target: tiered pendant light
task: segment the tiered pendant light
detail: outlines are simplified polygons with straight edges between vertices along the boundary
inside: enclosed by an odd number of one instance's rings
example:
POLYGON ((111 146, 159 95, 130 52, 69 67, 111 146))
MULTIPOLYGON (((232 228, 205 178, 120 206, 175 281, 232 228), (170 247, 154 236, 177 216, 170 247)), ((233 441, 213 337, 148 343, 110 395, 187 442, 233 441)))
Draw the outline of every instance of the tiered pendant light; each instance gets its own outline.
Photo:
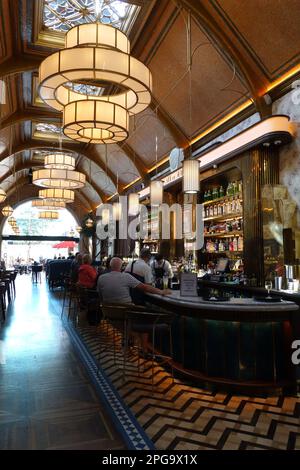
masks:
POLYGON ((45 59, 40 66, 39 73, 40 86, 39 91, 42 100, 51 107, 63 112, 63 130, 66 136, 77 141, 88 143, 114 143, 119 142, 127 138, 129 131, 129 115, 140 113, 149 106, 151 101, 152 79, 150 70, 141 62, 130 56, 130 43, 125 34, 110 25, 95 23, 76 26, 69 30, 65 37, 65 49, 56 52, 45 59), (121 90, 118 94, 97 96, 88 93, 88 86, 84 94, 75 90, 75 83, 89 84, 89 82, 98 83, 100 88, 102 84, 118 86, 121 90))
POLYGON ((67 189, 48 188, 39 191, 39 197, 43 199, 50 199, 54 201, 69 203, 70 203, 74 202, 75 196, 75 195, 74 191, 67 189))
POLYGON ((56 220, 59 218, 59 213, 56 211, 43 211, 39 213, 39 219, 43 219, 56 220))
POLYGON ((50 199, 40 199, 36 200, 33 200, 32 203, 32 207, 34 207, 38 209, 49 210, 57 210, 64 209, 66 208, 66 204, 65 202, 61 202, 50 199))
POLYGON ((71 155, 60 153, 56 153, 54 154, 50 154, 45 156, 44 164, 45 168, 50 169, 52 168, 66 170, 74 170, 75 168, 75 157, 71 156, 71 155))
POLYGON ((36 185, 48 188, 73 189, 81 188, 85 185, 86 179, 85 175, 77 171, 52 168, 50 169, 42 169, 34 171, 33 174, 32 182, 36 185))
POLYGON ((187 194, 195 194, 199 191, 200 187, 199 178, 199 161, 197 160, 185 160, 183 163, 183 192, 187 194))
POLYGON ((0 203, 4 202, 6 200, 7 196, 6 192, 1 188, 0 189, 0 203))
POLYGON ((10 206, 8 205, 3 207, 1 212, 4 217, 10 217, 13 213, 14 209, 10 206))

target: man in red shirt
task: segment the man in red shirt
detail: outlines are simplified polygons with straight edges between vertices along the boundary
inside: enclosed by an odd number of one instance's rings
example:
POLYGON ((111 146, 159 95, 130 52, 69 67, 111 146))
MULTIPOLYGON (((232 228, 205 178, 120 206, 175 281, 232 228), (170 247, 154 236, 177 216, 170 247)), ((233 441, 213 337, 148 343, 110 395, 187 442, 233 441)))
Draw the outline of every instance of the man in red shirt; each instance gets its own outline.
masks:
POLYGON ((90 255, 88 254, 84 254, 82 260, 82 264, 79 269, 78 274, 78 284, 83 287, 88 288, 90 289, 95 287, 96 283, 97 276, 97 272, 95 268, 91 266, 92 260, 90 255))

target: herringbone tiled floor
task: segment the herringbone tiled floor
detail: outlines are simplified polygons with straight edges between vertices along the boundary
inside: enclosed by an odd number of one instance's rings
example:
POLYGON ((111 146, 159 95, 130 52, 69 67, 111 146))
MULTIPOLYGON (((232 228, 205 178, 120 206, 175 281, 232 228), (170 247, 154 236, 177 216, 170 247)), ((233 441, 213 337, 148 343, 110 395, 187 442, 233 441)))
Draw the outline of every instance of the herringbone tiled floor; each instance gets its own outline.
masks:
MULTIPOLYGON (((114 364, 112 352, 107 350, 101 353, 100 358, 101 366, 119 392, 125 402, 131 409, 158 449, 196 450, 229 449, 300 449, 300 397, 277 397, 259 398, 244 396, 236 396, 224 393, 215 393, 192 386, 176 379, 173 384, 170 374, 157 364, 155 368, 154 394, 151 385, 151 362, 144 361, 138 374, 137 355, 133 354, 128 361, 125 380, 122 379, 123 354, 119 343, 117 351, 117 360, 114 364)), ((102 327, 91 327, 82 325, 76 328, 77 333, 88 347, 91 353, 98 357, 99 345, 105 340, 106 330, 102 327)))

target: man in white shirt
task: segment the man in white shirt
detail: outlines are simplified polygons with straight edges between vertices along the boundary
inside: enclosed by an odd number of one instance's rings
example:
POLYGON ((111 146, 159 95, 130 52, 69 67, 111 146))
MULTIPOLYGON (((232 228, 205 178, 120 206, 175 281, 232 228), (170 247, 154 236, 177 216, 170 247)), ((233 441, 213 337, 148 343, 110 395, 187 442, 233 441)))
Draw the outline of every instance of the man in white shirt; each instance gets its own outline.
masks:
POLYGON ((168 289, 162 290, 153 287, 140 281, 126 272, 121 273, 122 264, 122 260, 116 257, 111 259, 110 266, 111 272, 99 276, 97 285, 97 289, 103 302, 107 304, 112 303, 117 303, 128 304, 132 303, 132 298, 130 294, 130 289, 137 289, 146 292, 163 295, 167 295, 171 293, 168 289))
POLYGON ((149 249, 143 248, 140 253, 140 257, 136 260, 129 263, 124 271, 131 274, 143 283, 152 285, 153 280, 152 271, 151 266, 150 268, 149 262, 151 258, 151 253, 149 249))

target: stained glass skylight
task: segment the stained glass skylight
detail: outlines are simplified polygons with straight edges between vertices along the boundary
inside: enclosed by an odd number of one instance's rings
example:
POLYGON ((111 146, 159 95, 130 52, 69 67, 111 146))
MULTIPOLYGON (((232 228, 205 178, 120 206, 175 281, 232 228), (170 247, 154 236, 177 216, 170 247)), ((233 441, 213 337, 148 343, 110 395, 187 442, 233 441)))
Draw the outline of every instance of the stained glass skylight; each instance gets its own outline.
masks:
POLYGON ((133 22, 139 11, 139 6, 118 0, 44 0, 43 15, 43 21, 44 27, 61 32, 66 32, 73 26, 85 23, 90 23, 100 19, 103 24, 110 24, 128 33, 129 27, 133 22))

